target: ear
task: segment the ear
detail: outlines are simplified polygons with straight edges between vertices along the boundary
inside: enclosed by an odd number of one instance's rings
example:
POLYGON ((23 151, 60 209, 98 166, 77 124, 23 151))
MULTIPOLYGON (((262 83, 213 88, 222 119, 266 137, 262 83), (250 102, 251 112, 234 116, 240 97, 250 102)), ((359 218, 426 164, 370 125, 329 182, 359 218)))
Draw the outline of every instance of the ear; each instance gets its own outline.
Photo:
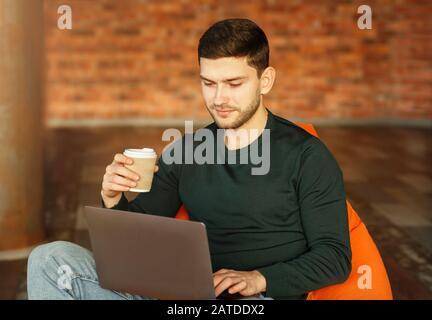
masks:
POLYGON ((261 76, 260 82, 261 84, 261 94, 265 95, 266 94, 272 89, 275 79, 276 75, 276 70, 272 67, 267 67, 263 72, 261 76))

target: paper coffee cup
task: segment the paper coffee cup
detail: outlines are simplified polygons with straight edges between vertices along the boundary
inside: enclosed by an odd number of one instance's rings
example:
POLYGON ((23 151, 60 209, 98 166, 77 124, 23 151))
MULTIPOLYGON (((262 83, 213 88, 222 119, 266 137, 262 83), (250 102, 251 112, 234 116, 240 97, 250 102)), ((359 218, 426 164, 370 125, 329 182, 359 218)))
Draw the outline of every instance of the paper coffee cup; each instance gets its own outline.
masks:
POLYGON ((130 188, 129 191, 136 192, 149 192, 151 189, 154 173, 154 169, 156 162, 157 157, 156 153, 153 149, 149 148, 145 148, 141 149, 127 149, 122 153, 126 156, 133 159, 134 163, 131 165, 125 165, 125 167, 137 173, 140 177, 135 188, 130 188))

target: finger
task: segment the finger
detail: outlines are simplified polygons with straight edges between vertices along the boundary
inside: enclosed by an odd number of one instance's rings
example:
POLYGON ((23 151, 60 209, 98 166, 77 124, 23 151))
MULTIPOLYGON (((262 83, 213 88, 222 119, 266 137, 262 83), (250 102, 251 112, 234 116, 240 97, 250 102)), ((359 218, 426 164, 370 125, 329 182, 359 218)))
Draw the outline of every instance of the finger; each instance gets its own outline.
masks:
POLYGON ((225 273, 221 273, 215 274, 213 276, 214 287, 215 287, 222 281, 227 277, 234 277, 239 276, 236 273, 227 271, 225 273))
POLYGON ((155 166, 154 172, 158 172, 159 171, 159 167, 160 166, 156 165, 155 166))
POLYGON ((125 186, 130 187, 134 187, 136 186, 136 182, 129 179, 123 178, 123 177, 118 175, 111 176, 113 177, 106 182, 111 182, 116 184, 125 186))
POLYGON ((139 175, 135 172, 121 165, 112 165, 107 168, 107 172, 110 174, 116 175, 120 175, 124 177, 128 178, 134 181, 140 180, 139 179, 139 175))
POLYGON ((244 281, 241 281, 237 284, 229 288, 229 293, 232 294, 239 292, 247 288, 247 282, 243 280, 244 281))
POLYGON ((215 289, 215 293, 216 297, 218 296, 227 289, 233 285, 237 284, 239 282, 243 280, 240 278, 230 277, 226 277, 215 289))
POLYGON ((233 271, 229 269, 221 269, 219 270, 212 274, 215 274, 213 275, 217 274, 221 274, 225 273, 229 271, 233 271))
POLYGON ((215 288, 219 285, 219 283, 226 277, 224 276, 218 275, 220 276, 214 276, 213 279, 213 284, 215 288))
POLYGON ((227 277, 217 286, 215 288, 215 293, 216 297, 220 295, 221 293, 225 291, 232 286, 235 285, 241 281, 243 280, 239 278, 227 277))
POLYGON ((133 159, 128 157, 123 154, 119 153, 117 153, 114 158, 114 161, 118 163, 125 164, 129 164, 127 165, 133 164, 133 159))
POLYGON ((102 185, 102 186, 104 190, 121 191, 129 191, 130 188, 126 186, 124 186, 109 182, 104 182, 102 185))

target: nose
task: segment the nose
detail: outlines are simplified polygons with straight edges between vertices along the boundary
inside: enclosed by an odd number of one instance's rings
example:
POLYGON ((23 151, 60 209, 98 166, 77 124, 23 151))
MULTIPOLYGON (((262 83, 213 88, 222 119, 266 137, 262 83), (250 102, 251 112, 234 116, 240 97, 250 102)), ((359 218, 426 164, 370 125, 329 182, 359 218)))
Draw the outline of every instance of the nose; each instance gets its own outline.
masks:
POLYGON ((228 103, 229 100, 227 96, 226 98, 225 92, 223 90, 221 85, 219 85, 216 90, 215 95, 214 101, 214 105, 217 106, 223 105, 228 103))

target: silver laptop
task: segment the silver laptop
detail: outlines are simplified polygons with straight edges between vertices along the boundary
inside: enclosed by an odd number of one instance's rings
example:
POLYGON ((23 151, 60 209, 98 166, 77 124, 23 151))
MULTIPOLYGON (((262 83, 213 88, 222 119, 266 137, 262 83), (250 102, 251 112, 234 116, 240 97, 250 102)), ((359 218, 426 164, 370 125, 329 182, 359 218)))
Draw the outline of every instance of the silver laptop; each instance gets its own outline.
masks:
POLYGON ((132 212, 85 206, 84 208, 89 228, 90 238, 100 284, 104 288, 163 300, 182 299, 192 300, 199 299, 216 299, 213 283, 213 276, 206 229, 203 223, 132 212))

